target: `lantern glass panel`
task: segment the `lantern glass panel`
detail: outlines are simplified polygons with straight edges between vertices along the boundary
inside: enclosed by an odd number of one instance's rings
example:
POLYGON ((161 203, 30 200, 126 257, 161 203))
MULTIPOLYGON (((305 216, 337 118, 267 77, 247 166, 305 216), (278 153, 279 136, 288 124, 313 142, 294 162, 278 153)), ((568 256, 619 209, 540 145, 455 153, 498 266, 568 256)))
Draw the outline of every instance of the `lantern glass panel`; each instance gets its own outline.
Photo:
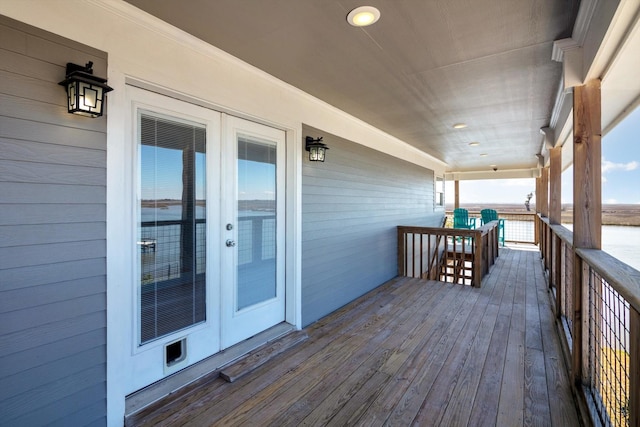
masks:
POLYGON ((97 107, 99 96, 99 89, 89 84, 85 83, 81 83, 82 95, 82 101, 83 109, 86 109, 88 112, 97 107))
POLYGON ((75 82, 72 82, 68 84, 68 108, 69 112, 71 112, 75 110, 76 106, 76 86, 75 82))
POLYGON ((311 146, 310 149, 309 160, 312 161, 318 161, 318 147, 316 146, 311 146))

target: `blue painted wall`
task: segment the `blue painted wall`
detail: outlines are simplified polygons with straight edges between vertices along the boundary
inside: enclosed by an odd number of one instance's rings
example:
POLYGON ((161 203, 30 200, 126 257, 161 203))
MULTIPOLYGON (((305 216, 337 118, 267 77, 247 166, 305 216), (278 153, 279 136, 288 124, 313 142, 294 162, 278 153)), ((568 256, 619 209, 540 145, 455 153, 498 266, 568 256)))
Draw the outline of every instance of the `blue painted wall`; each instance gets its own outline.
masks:
POLYGON ((324 141, 329 147, 325 163, 303 161, 302 182, 302 309, 303 325, 308 325, 389 280, 397 275, 397 242, 396 225, 438 226, 444 215, 444 210, 434 210, 434 176, 432 171, 306 126, 302 135, 324 136, 324 141))

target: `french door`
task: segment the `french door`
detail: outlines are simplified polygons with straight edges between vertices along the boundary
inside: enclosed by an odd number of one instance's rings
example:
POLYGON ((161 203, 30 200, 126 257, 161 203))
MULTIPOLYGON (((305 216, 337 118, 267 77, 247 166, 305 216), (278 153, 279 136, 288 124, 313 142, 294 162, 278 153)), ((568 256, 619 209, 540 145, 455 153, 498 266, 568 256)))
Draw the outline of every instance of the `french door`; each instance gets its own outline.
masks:
POLYGON ((130 328, 131 350, 126 362, 126 390, 132 392, 220 351, 284 320, 284 136, 282 131, 222 114, 212 110, 139 89, 128 88, 132 109, 131 114, 134 198, 133 204, 132 239, 135 253, 131 268, 132 272, 130 328))
POLYGON ((225 285, 222 290, 222 346, 227 347, 283 321, 285 312, 284 267, 284 190, 285 136, 283 131, 227 115, 225 122, 226 131, 224 140, 223 173, 226 183, 223 197, 224 219, 223 277, 222 281, 225 285))

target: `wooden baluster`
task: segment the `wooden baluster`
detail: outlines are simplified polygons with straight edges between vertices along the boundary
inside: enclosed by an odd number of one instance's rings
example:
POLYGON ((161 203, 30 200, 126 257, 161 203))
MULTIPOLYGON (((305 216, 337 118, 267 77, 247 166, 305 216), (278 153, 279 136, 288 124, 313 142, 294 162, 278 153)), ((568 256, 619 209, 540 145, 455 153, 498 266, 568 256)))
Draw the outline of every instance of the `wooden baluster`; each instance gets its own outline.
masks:
POLYGON ((406 255, 406 240, 404 231, 404 227, 397 227, 397 262, 398 276, 406 276, 406 267, 405 263, 406 255))
POLYGON ((419 262, 419 273, 418 277, 423 278, 424 271, 423 266, 423 258, 424 254, 423 249, 423 244, 424 234, 420 232, 419 237, 420 235, 419 241, 420 241, 419 262))

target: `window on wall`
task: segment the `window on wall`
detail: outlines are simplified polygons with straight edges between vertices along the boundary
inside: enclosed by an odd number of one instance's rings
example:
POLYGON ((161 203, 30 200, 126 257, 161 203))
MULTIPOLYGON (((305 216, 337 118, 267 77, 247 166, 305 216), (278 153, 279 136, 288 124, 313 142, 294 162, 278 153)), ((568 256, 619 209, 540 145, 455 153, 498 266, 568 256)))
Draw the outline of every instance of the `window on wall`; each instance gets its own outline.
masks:
POLYGON ((436 175, 435 184, 435 207, 437 208, 441 207, 444 208, 445 203, 444 182, 444 178, 442 177, 437 177, 436 175))
POLYGON ((205 191, 205 127, 142 113, 139 118, 140 122, 139 150, 140 162, 140 219, 138 223, 138 236, 140 271, 140 344, 201 322, 205 321, 205 212, 206 208, 205 191))

